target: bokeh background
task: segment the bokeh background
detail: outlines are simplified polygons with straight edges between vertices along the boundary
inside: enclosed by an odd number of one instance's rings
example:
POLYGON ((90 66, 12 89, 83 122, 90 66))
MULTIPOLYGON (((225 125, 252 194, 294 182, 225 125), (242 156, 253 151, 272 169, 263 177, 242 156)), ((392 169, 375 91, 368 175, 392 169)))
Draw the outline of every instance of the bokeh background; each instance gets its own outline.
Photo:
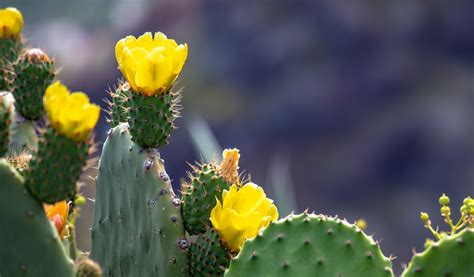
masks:
MULTIPOLYGON (((306 209, 347 218, 350 222, 363 217, 369 222, 367 231, 381 241, 383 252, 399 257, 393 262, 397 272, 411 258, 413 248, 422 250, 424 241, 429 234, 419 219, 419 210, 430 212, 435 224, 441 224, 437 199, 443 191, 450 195, 456 212, 464 196, 473 194, 474 160, 474 0, 443 1, 389 0, 307 0, 170 0, 162 1, 140 0, 34 0, 2 1, 2 6, 15 6, 22 10, 26 22, 25 33, 30 45, 42 48, 57 60, 60 78, 72 89, 85 91, 105 108, 106 88, 114 86, 120 77, 114 55, 115 42, 128 34, 139 35, 146 31, 161 31, 180 42, 189 43, 189 57, 177 87, 184 87, 183 114, 169 144, 161 152, 176 190, 188 167, 186 163, 219 155, 218 149, 237 146, 241 151, 241 167, 275 199, 282 215, 306 209)), ((78 224, 79 246, 85 250, 89 249, 93 202, 88 200, 78 224)), ((107 128, 104 112, 96 133, 98 140, 103 141, 107 128)), ((94 185, 88 181, 82 190, 93 201, 94 185)), ((92 168, 87 174, 94 176, 92 168)))

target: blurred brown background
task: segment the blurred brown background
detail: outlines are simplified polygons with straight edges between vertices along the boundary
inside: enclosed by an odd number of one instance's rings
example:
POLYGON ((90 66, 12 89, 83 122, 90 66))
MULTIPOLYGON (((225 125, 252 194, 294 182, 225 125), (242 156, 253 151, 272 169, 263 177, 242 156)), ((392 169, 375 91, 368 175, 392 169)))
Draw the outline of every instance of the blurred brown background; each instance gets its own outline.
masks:
MULTIPOLYGON (((59 76, 71 89, 86 91, 95 102, 103 104, 106 89, 115 84, 120 75, 116 67, 114 48, 116 41, 128 34, 139 35, 146 31, 161 31, 180 42, 189 43, 189 58, 177 86, 184 87, 183 116, 177 123, 180 128, 173 133, 170 145, 163 147, 162 155, 176 187, 188 168, 187 163, 210 155, 203 150, 214 149, 217 142, 222 147, 238 147, 241 151, 241 167, 278 202, 283 216, 293 209, 301 211, 308 207, 318 213, 335 214, 353 221, 361 217, 368 221, 368 232, 382 240, 382 251, 396 255, 395 268, 408 261, 413 247, 420 251, 428 234, 419 218, 419 211, 426 210, 439 225, 437 198, 444 192, 450 194, 455 212, 464 197, 473 193, 474 167, 474 16, 474 2, 470 0, 443 1, 385 0, 346 1, 342 0, 239 0, 170 0, 162 1, 140 0, 42 0, 2 1, 2 6, 14 6, 22 10, 26 22, 25 33, 31 45, 42 48, 56 58, 58 67, 62 69, 59 76)), ((93 203, 89 201, 78 224, 80 248, 87 250, 90 246, 90 231, 93 203)), ((107 129, 104 113, 96 135, 102 141, 107 129)), ((94 198, 94 185, 90 184, 82 189, 89 197, 94 198)))

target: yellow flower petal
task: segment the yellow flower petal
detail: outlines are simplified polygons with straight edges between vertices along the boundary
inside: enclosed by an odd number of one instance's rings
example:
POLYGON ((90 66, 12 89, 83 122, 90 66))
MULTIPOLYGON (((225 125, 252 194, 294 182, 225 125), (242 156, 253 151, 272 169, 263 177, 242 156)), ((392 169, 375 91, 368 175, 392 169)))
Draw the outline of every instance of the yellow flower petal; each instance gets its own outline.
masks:
POLYGON ((0 9, 0 38, 18 38, 22 30, 23 26, 23 17, 20 11, 15 8, 11 8, 0 9))
POLYGON ((265 194, 262 188, 252 183, 249 183, 240 188, 238 193, 233 208, 242 214, 247 215, 253 211, 258 208, 265 199, 265 194))
POLYGON ((146 32, 137 39, 137 42, 138 46, 144 49, 148 52, 150 52, 154 47, 153 37, 151 33, 152 32, 146 32))
POLYGON ((181 71, 187 58, 188 52, 188 48, 187 44, 183 44, 185 45, 181 45, 177 46, 175 51, 174 52, 173 65, 172 69, 174 74, 179 74, 181 71))
POLYGON ((232 209, 234 204, 235 199, 237 195, 237 190, 238 190, 236 185, 232 185, 229 190, 230 191, 224 190, 223 195, 224 196, 222 196, 224 208, 227 209, 227 208, 232 209))
POLYGON ((211 223, 212 223, 215 229, 220 229, 220 222, 222 217, 222 213, 223 209, 220 201, 216 198, 216 205, 212 210, 210 216, 211 223))
POLYGON ((230 249, 234 251, 239 251, 246 239, 245 232, 238 230, 233 226, 228 226, 228 227, 224 229, 219 231, 219 229, 217 232, 221 238, 225 237, 225 240, 223 240, 224 244, 230 249))

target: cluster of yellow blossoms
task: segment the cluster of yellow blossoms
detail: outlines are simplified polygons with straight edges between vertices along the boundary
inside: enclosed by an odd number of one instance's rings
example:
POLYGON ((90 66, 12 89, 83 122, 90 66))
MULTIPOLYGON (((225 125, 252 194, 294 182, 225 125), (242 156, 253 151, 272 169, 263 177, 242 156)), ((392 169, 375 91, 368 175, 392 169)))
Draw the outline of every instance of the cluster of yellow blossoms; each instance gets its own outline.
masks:
POLYGON ((90 134, 98 121, 100 112, 100 106, 90 103, 88 96, 82 92, 78 92, 70 93, 67 87, 58 81, 50 85, 46 90, 44 98, 44 106, 48 117, 52 126, 58 133, 67 137, 75 141, 80 142, 87 140, 90 134))
POLYGON ((134 92, 147 96, 158 95, 167 92, 176 80, 183 67, 187 57, 188 51, 187 44, 177 44, 175 40, 167 38, 165 34, 158 32, 153 36, 149 31, 138 38, 132 36, 128 36, 122 39, 116 44, 115 53, 119 68, 134 92))
POLYGON ((213 226, 223 241, 229 249, 235 252, 239 251, 246 239, 250 239, 255 237, 261 229, 266 227, 273 221, 278 220, 278 211, 272 200, 266 197, 265 191, 254 183, 248 183, 239 189, 236 185, 232 185, 228 191, 224 190, 222 197, 222 204, 218 199, 216 205, 211 212, 211 221, 213 226))
POLYGON ((0 38, 18 38, 22 30, 23 26, 23 18, 21 13, 15 8, 8 7, 10 8, 0 9, 0 38))

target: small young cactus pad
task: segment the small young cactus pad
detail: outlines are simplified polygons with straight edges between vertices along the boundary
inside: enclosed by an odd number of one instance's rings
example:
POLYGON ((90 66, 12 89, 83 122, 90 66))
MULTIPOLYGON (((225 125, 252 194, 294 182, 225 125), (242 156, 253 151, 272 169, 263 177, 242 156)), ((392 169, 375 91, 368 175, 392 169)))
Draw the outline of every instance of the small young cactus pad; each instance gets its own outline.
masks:
POLYGON ((213 209, 216 204, 216 198, 221 200, 223 191, 224 189, 228 190, 231 184, 228 182, 221 176, 219 167, 213 164, 204 164, 193 167, 193 172, 189 174, 190 184, 182 184, 182 213, 186 230, 191 234, 197 234, 205 232, 207 228, 211 226, 210 217, 211 210, 213 209))
POLYGON ((225 277, 244 276, 357 276, 372 277, 393 276, 391 261, 383 255, 377 243, 357 227, 344 220, 318 215, 304 213, 297 215, 292 215, 271 224, 260 234, 253 239, 246 242, 236 258, 231 261, 229 269, 225 273, 225 277))
POLYGON ((184 276, 188 271, 187 263, 188 259, 186 252, 188 244, 185 238, 183 225, 180 213, 180 200, 175 195, 172 189, 170 181, 158 152, 151 149, 144 149, 132 142, 127 123, 122 123, 111 130, 104 145, 99 167, 99 172, 96 183, 96 197, 92 233, 92 250, 91 257, 101 265, 105 276, 184 276))
POLYGON ((30 192, 41 201, 51 204, 67 199, 73 200, 77 190, 76 184, 82 172, 83 167, 86 165, 90 148, 91 148, 91 141, 81 142, 77 142, 58 134, 54 129, 49 127, 39 143, 38 149, 37 153, 33 156, 26 174, 26 185, 30 192))
POLYGON ((144 148, 156 148, 167 144, 169 136, 174 129, 174 122, 179 113, 177 106, 180 97, 180 93, 168 92, 162 95, 146 96, 140 95, 136 93, 130 93, 126 104, 128 108, 128 122, 130 127, 130 131, 133 141, 144 148))
POLYGON ((440 241, 435 242, 423 252, 415 255, 402 275, 404 277, 421 277, 444 276, 455 277, 474 276, 474 264, 472 258, 474 255, 474 230, 468 228, 455 235, 442 238, 440 241))
POLYGON ((0 158, 0 217, 2 220, 2 225, 0 229, 0 276, 41 276, 64 277, 73 276, 73 266, 72 262, 68 257, 61 243, 56 230, 49 221, 43 209, 42 204, 32 197, 24 187, 23 182, 23 178, 4 160, 0 158))
POLYGON ((15 77, 12 84, 12 91, 16 101, 16 109, 24 118, 31 120, 36 120, 42 117, 44 112, 43 101, 43 97, 46 89, 53 79, 55 75, 54 70, 54 63, 41 49, 30 49, 25 51, 17 61, 13 65, 13 69, 15 73, 15 77))

